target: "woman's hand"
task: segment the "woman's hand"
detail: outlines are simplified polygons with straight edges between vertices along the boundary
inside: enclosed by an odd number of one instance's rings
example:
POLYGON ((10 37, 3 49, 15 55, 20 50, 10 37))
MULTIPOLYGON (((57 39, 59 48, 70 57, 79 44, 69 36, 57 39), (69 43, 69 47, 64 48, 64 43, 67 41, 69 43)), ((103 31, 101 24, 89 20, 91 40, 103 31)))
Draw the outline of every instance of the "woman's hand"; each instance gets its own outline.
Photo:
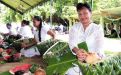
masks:
POLYGON ((91 64, 95 64, 96 63, 100 60, 99 55, 98 57, 97 53, 88 53, 88 55, 86 59, 86 62, 91 64))
POLYGON ((79 49, 76 53, 76 55, 78 59, 78 60, 82 61, 82 62, 86 60, 86 58, 88 55, 83 49, 79 49))
POLYGON ((23 48, 27 48, 27 45, 24 43, 22 43, 21 46, 23 48))

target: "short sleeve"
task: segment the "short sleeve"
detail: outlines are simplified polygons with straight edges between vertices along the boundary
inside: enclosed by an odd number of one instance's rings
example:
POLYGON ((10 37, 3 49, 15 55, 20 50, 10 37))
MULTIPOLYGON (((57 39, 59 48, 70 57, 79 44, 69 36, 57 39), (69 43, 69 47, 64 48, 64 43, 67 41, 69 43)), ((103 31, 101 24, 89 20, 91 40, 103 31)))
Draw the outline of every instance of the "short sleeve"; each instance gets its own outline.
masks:
POLYGON ((50 30, 50 26, 48 25, 43 25, 43 27, 42 27, 45 33, 46 33, 50 30))

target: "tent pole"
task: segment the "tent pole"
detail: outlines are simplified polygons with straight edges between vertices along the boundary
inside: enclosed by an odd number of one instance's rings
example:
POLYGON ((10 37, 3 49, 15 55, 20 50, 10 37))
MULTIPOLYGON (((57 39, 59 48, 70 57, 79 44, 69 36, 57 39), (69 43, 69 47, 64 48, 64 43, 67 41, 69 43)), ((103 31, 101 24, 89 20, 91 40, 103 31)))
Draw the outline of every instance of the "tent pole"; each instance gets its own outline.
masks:
POLYGON ((53 4, 53 0, 50 0, 50 23, 52 27, 52 12, 53 4))

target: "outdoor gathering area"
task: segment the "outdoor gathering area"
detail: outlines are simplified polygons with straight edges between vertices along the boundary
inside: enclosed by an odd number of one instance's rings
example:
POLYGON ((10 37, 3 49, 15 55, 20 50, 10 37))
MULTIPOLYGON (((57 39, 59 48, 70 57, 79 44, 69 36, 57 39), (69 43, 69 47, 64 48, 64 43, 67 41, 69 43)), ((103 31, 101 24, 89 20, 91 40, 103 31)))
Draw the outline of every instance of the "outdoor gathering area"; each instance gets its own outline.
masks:
POLYGON ((121 0, 0 0, 0 75, 121 75, 121 0))

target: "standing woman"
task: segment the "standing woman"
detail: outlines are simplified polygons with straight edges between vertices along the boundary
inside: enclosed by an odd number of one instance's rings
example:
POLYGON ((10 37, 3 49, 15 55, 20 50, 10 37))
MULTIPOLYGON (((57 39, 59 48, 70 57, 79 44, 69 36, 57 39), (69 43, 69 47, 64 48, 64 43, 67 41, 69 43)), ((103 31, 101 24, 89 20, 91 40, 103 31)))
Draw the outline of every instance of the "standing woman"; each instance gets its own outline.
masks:
POLYGON ((31 57, 36 55, 40 55, 40 54, 37 48, 31 46, 38 44, 36 43, 42 42, 48 40, 48 36, 49 34, 52 38, 53 40, 55 38, 55 34, 53 33, 49 27, 50 26, 44 25, 42 25, 42 19, 38 16, 34 16, 33 20, 34 28, 35 26, 37 30, 34 31, 34 37, 33 42, 32 42, 28 44, 22 43, 22 47, 25 49, 29 47, 33 47, 26 50, 21 50, 21 53, 27 57, 31 57))

